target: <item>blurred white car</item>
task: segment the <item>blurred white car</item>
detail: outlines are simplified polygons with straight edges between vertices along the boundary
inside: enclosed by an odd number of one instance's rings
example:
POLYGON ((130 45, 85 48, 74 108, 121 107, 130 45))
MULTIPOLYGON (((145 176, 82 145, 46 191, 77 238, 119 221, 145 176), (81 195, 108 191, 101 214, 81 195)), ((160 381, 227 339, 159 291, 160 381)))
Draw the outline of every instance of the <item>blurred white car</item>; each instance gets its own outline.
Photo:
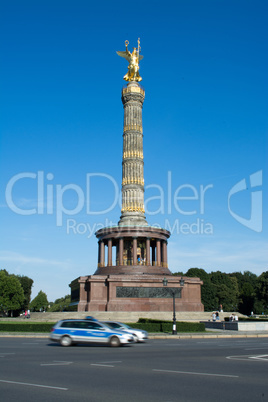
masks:
POLYGON ((126 324, 120 322, 110 321, 101 321, 106 325, 110 327, 110 328, 115 330, 124 331, 132 335, 133 335, 135 342, 144 342, 147 338, 148 340, 148 335, 147 331, 130 327, 126 324))

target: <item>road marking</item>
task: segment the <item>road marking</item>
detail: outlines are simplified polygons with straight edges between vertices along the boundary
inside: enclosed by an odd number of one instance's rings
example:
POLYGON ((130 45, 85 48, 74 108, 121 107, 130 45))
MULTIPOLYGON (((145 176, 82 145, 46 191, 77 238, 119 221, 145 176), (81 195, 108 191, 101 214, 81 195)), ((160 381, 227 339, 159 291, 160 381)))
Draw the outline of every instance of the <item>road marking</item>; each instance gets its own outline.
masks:
POLYGON ((207 342, 209 341, 198 341, 195 343, 200 344, 210 344, 211 342, 212 341, 207 342))
POLYGON ((7 383, 12 384, 23 385, 37 387, 53 389, 62 390, 67 391, 68 389, 69 388, 65 388, 52 386, 38 384, 34 384, 21 382, 12 381, 4 380, 0 380, 1 383, 7 383))
POLYGON ((250 359, 263 360, 267 360, 268 362, 268 355, 258 355, 260 356, 256 356, 250 357, 250 359))
POLYGON ((53 363, 41 363, 40 366, 59 366, 72 364, 74 362, 60 361, 53 361, 53 363))
POLYGON ((115 363, 122 363, 122 361, 106 361, 102 362, 98 362, 101 364, 115 363))
POLYGON ((174 373, 183 374, 196 375, 211 376, 224 377, 235 378, 239 378, 239 376, 233 375, 215 374, 207 373, 189 372, 180 371, 168 370, 153 369, 153 371, 159 372, 174 373))
POLYGON ((106 367, 115 367, 113 365, 99 364, 91 364, 91 366, 95 366, 106 367))
POLYGON ((268 361, 268 355, 238 355, 234 356, 230 356, 226 357, 227 359, 234 360, 250 360, 250 359, 254 361, 268 361))

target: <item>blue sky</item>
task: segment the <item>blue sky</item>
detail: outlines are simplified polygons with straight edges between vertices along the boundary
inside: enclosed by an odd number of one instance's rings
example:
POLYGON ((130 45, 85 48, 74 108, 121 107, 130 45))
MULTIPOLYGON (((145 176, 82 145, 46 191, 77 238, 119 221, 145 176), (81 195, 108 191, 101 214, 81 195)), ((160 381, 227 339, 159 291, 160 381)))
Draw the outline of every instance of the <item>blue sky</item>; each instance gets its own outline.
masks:
POLYGON ((0 9, 0 94, 1 169, 0 182, 1 244, 0 255, 1 267, 12 273, 29 276, 34 280, 33 297, 41 290, 45 291, 50 301, 69 293, 68 284, 79 275, 94 274, 97 264, 97 243, 94 233, 99 227, 117 223, 120 216, 120 198, 123 110, 121 96, 124 75, 127 71, 127 62, 116 55, 116 50, 124 50, 124 40, 129 40, 131 48, 137 45, 137 39, 141 37, 141 53, 144 57, 139 66, 146 94, 143 108, 146 218, 149 224, 157 224, 172 231, 168 248, 169 268, 174 272, 200 266, 208 272, 219 270, 229 272, 250 270, 258 275, 267 270, 267 125, 267 27, 268 7, 266 1, 146 1, 133 3, 120 1, 25 1, 1 2, 0 9))

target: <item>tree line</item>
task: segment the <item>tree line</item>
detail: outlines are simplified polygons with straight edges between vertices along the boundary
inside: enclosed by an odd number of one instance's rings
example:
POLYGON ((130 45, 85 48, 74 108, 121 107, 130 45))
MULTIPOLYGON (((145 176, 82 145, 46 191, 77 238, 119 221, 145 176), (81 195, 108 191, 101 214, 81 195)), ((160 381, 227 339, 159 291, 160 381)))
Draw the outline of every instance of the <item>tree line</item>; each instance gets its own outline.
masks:
POLYGON ((186 273, 178 272, 174 273, 175 276, 181 275, 191 277, 199 277, 203 282, 201 289, 201 298, 205 311, 219 310, 221 305, 224 311, 237 311, 248 316, 252 312, 255 314, 268 314, 268 271, 264 272, 259 276, 249 271, 228 273, 224 273, 219 271, 208 273, 203 269, 199 268, 190 268, 186 273))
POLYGON ((70 310, 74 310, 75 306, 70 307, 71 299, 70 294, 57 299, 53 302, 48 301, 46 293, 40 290, 36 297, 32 300, 31 299, 32 286, 34 281, 30 277, 10 274, 5 270, 0 270, 0 316, 17 316, 26 311, 37 312, 50 311, 52 312, 70 310))
POLYGON ((37 311, 44 310, 48 308, 49 304, 47 299, 47 295, 41 290, 36 297, 31 301, 31 297, 32 287, 34 281, 29 277, 20 275, 10 274, 5 270, 0 270, 0 315, 5 316, 17 316, 21 314, 26 310, 37 311))
POLYGON ((0 270, 0 313, 3 315, 18 315, 18 311, 20 312, 29 308, 30 303, 33 280, 26 276, 22 276, 18 275, 10 274, 5 270, 0 270))

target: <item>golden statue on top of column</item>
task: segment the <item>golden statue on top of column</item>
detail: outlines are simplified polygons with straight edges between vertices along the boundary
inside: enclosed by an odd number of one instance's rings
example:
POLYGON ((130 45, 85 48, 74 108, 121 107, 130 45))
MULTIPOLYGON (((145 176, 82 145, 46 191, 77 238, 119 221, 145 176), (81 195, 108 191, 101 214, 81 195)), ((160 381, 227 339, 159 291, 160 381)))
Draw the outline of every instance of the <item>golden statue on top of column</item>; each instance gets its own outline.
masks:
POLYGON ((137 48, 133 48, 133 52, 132 53, 128 50, 128 46, 129 42, 127 39, 125 42, 126 50, 124 51, 119 51, 115 52, 120 56, 123 57, 127 60, 129 61, 128 72, 123 78, 127 81, 141 81, 142 79, 140 75, 139 74, 139 61, 143 59, 143 56, 139 54, 141 48, 140 45, 140 39, 138 39, 138 46, 137 48))

